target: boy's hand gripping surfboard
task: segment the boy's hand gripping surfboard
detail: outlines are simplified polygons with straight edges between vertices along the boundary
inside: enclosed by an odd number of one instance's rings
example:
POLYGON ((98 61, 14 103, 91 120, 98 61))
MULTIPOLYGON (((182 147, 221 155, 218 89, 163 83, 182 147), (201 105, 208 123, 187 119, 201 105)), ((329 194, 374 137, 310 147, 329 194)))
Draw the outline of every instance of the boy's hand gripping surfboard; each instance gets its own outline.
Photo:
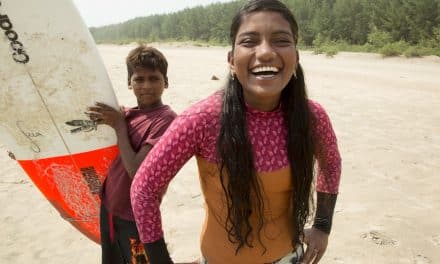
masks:
POLYGON ((111 163, 117 153, 116 138, 113 130, 107 126, 98 126, 83 113, 98 100, 117 108, 117 101, 105 68, 92 38, 71 0, 0 0, 0 140, 15 156, 20 165, 44 195, 67 221, 95 242, 99 243, 99 211, 100 207, 99 190, 111 163))

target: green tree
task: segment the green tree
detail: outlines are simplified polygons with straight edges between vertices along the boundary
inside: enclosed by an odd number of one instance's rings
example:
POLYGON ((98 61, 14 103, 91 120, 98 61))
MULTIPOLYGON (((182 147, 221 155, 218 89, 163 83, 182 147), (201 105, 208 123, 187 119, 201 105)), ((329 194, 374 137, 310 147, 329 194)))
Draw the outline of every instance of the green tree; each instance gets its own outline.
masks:
POLYGON ((340 40, 344 40, 350 43, 355 44, 363 44, 366 42, 369 29, 368 17, 366 12, 364 4, 362 0, 336 0, 333 10, 334 20, 334 27, 333 29, 335 37, 340 40))

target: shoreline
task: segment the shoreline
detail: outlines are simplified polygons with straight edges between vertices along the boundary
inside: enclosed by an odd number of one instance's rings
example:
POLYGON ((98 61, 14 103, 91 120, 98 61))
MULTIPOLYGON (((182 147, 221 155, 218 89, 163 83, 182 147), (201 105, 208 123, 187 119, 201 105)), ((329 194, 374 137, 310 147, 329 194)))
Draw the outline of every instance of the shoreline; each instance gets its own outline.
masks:
MULTIPOLYGON (((230 44, 213 44, 208 42, 188 41, 173 41, 153 42, 149 42, 145 40, 138 41, 130 41, 121 43, 115 42, 98 42, 96 46, 135 46, 139 43, 150 45, 157 47, 169 47, 184 48, 182 47, 191 48, 191 47, 198 48, 226 48, 230 47, 230 44)), ((420 59, 430 58, 434 61, 440 61, 440 55, 432 54, 428 55, 416 56, 406 56, 402 53, 398 55, 393 55, 387 56, 380 53, 379 50, 371 51, 352 51, 344 49, 339 50, 335 50, 337 54, 333 54, 327 50, 322 50, 318 47, 311 47, 298 46, 298 50, 301 52, 309 52, 314 55, 323 55, 330 58, 334 57, 340 54, 356 54, 360 55, 365 54, 377 55, 382 58, 386 59, 391 58, 420 59), (315 50, 320 50, 320 52, 316 54, 315 50)), ((418 48, 417 44, 416 46, 408 46, 414 48, 418 48)), ((352 46, 355 47, 363 47, 361 46, 352 46)))

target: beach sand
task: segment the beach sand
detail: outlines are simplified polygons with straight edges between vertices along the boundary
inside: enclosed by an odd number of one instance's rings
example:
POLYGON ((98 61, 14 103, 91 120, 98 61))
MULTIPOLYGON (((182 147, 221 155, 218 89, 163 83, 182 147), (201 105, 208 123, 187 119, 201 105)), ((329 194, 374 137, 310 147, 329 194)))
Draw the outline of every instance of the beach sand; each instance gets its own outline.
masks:
MULTIPOLYGON (((301 51, 300 60, 304 68, 310 97, 323 105, 330 117, 337 135, 343 163, 342 178, 333 227, 327 252, 320 263, 440 263, 440 118, 440 58, 434 57, 407 59, 403 58, 384 58, 376 54, 341 53, 332 58, 301 51)), ((59 213, 52 207, 14 161, 7 156, 5 147, 0 141, 0 229, 2 234, 0 241, 0 263, 100 263, 100 247, 86 238, 60 217, 59 213)), ((179 113, 193 103, 209 95, 222 86, 228 73, 226 60, 227 48, 166 45, 158 45, 169 60, 169 73, 170 87, 165 91, 164 102, 170 105, 179 113), (213 75, 221 80, 210 80, 213 75)), ((192 159, 178 174, 170 186, 162 204, 162 214, 168 247, 175 261, 189 261, 199 257, 199 234, 204 216, 203 205, 195 163, 192 159)), ((127 88, 126 79, 125 57, 132 46, 98 45, 121 105, 130 106, 135 105, 135 98, 127 88)))

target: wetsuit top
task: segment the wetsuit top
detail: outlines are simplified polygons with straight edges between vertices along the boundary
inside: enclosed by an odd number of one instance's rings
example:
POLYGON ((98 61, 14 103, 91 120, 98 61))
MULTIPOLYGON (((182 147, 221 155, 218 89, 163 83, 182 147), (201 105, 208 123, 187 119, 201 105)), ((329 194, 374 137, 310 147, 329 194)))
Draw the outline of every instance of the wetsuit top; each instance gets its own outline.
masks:
MULTIPOLYGON (((291 216, 291 200, 292 190, 291 173, 287 153, 287 129, 281 107, 271 112, 261 112, 247 106, 246 117, 249 136, 253 149, 255 166, 262 190, 264 203, 263 227, 260 231, 260 243, 257 237, 257 218, 252 216, 250 220, 254 231, 251 235, 253 247, 244 247, 235 255, 236 244, 230 242, 224 226, 227 212, 224 194, 219 178, 219 172, 217 168, 216 142, 219 135, 222 92, 217 92, 206 99, 194 105, 177 117, 141 165, 134 179, 131 190, 132 206, 142 242, 150 243, 163 239, 163 234, 160 210, 161 195, 168 184, 182 166, 195 154, 197 160, 201 185, 205 200, 206 216, 201 238, 201 250, 208 263, 263 263, 272 262, 292 250, 292 237, 294 233, 291 216)), ((338 190, 341 170, 341 161, 334 132, 329 119, 323 108, 315 102, 309 101, 310 108, 313 115, 312 132, 316 148, 316 155, 318 167, 317 178, 317 191, 336 194, 338 190)))

